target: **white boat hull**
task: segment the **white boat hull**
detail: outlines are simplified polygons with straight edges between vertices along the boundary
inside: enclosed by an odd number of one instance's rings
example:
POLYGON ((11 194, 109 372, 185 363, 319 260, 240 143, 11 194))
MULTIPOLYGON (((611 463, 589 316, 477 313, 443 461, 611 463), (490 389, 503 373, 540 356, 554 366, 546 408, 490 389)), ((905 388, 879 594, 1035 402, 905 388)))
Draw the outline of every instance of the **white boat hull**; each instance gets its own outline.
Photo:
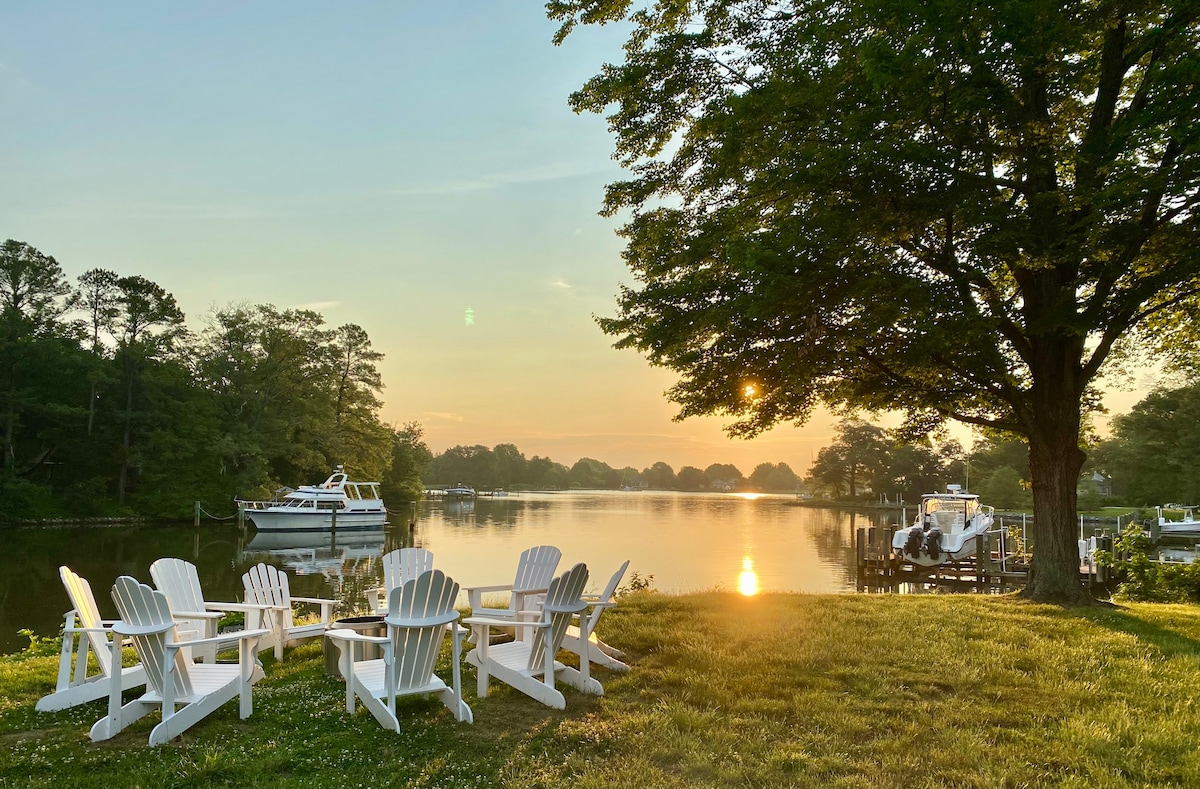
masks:
POLYGON ((922 567, 931 567, 970 558, 976 554, 977 538, 991 530, 994 523, 994 508, 981 506, 976 495, 959 492, 958 486, 949 486, 949 492, 928 494, 922 497, 916 521, 909 527, 896 530, 892 542, 892 548, 896 558, 903 562, 922 567))
POLYGON ((893 549, 902 561, 924 567, 929 567, 973 557, 976 551, 976 537, 988 531, 993 522, 989 519, 978 528, 965 532, 942 536, 938 558, 933 558, 922 550, 916 556, 904 551, 910 530, 906 529, 896 532, 893 541, 893 549))
MULTIPOLYGON (((301 532, 330 531, 334 525, 330 512, 297 512, 294 508, 289 511, 263 510, 247 510, 246 514, 259 531, 301 532)), ((338 531, 381 529, 386 525, 386 511, 375 512, 338 512, 336 526, 338 531)))
POLYGON ((1200 521, 1164 521, 1160 520, 1160 534, 1171 534, 1200 535, 1200 521))

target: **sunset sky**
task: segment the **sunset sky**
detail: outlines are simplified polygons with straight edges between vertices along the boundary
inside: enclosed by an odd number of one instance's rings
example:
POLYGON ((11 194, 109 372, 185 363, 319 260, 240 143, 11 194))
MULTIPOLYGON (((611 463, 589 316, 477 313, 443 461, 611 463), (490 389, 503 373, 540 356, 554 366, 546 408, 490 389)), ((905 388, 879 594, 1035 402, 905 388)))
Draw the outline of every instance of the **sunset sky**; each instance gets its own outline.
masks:
MULTIPOLYGON (((592 316, 613 314, 619 283, 631 280, 620 259, 619 221, 598 217, 604 184, 621 176, 603 118, 572 114, 566 98, 605 62, 620 59, 625 29, 580 30, 558 49, 549 41, 555 29, 536 0, 390 2, 7 3, 0 7, 0 107, 0 238, 16 238, 56 257, 70 279, 95 266, 148 277, 175 295, 196 330, 212 309, 242 302, 317 309, 332 326, 357 322, 384 354, 384 418, 388 423, 420 422, 435 452, 456 444, 515 443, 527 456, 544 455, 569 465, 585 455, 617 466, 736 464, 747 475, 759 461, 786 462, 801 473, 833 432, 827 417, 802 428, 783 426, 751 442, 725 438, 721 419, 670 420, 676 410, 661 395, 675 380, 631 351, 614 351, 592 316)), ((1138 397, 1124 392, 1110 404, 1123 411, 1138 397)))

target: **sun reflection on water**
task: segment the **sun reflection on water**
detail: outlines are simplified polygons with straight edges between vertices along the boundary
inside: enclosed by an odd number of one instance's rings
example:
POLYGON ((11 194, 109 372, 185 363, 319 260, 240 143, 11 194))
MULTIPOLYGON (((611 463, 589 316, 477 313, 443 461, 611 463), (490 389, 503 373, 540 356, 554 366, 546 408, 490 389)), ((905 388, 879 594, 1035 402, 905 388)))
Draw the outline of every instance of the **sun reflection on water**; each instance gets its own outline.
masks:
POLYGON ((757 575, 754 571, 753 566, 753 559, 744 556, 742 564, 743 568, 739 576, 738 585, 738 589, 741 594, 745 596, 755 596, 759 591, 759 584, 757 575))

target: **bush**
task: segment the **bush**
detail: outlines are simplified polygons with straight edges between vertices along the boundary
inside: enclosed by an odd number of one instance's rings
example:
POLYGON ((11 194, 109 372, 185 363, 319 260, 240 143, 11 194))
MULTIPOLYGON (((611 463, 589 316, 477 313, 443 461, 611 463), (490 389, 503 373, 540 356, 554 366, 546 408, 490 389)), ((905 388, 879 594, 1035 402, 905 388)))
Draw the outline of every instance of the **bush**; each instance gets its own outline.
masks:
POLYGON ((1152 558, 1153 543, 1145 534, 1141 524, 1134 520, 1114 541, 1114 551, 1096 551, 1097 563, 1124 575, 1125 579, 1118 587, 1114 597, 1132 601, 1161 602, 1200 602, 1200 563, 1161 563, 1152 558))

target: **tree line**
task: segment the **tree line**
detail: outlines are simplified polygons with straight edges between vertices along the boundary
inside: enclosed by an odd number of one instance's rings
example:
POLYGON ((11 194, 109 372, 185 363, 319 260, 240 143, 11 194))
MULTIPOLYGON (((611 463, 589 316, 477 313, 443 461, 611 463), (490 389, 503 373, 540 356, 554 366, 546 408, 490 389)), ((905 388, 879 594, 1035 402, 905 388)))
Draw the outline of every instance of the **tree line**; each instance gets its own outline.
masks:
POLYGON ((639 471, 634 467, 615 468, 604 462, 591 458, 581 458, 570 467, 538 455, 527 459, 514 444, 499 444, 492 448, 480 445, 452 447, 433 458, 424 477, 426 484, 433 487, 463 483, 482 490, 516 488, 561 490, 573 488, 598 489, 640 488, 692 491, 756 490, 774 492, 797 492, 801 486, 801 478, 785 463, 761 463, 746 477, 735 465, 714 463, 703 469, 685 465, 677 472, 667 463, 660 461, 639 471))
POLYGON ((1200 379, 1193 376, 1184 386, 1162 387, 1151 392, 1127 413, 1113 417, 1111 437, 1095 446, 1091 459, 1095 468, 1110 478, 1114 500, 1134 506, 1151 506, 1169 503, 1200 504, 1200 379))
POLYGON ((916 441, 905 440, 903 431, 893 431, 856 419, 846 419, 838 425, 833 442, 820 450, 809 473, 809 481, 814 491, 835 499, 860 500, 864 499, 915 502, 925 493, 943 491, 952 483, 979 494, 984 502, 998 508, 1027 508, 1033 503, 1028 481, 1028 448, 1024 441, 995 433, 984 434, 968 451, 956 440, 948 440, 939 444, 927 439, 916 441))
POLYGON ((344 463, 353 477, 381 479, 394 498, 419 492, 423 443, 418 425, 390 428, 378 419, 382 381, 376 364, 383 358, 360 325, 348 324, 329 329, 319 312, 240 303, 212 311, 201 331, 190 330, 173 295, 148 278, 95 268, 69 282, 57 260, 24 242, 8 239, 0 248, 0 488, 6 519, 137 514, 154 517, 187 517, 198 500, 220 515, 233 510, 235 497, 264 498, 281 486, 323 480, 335 463, 344 463))
MULTIPOLYGON (((833 498, 876 499, 881 495, 913 502, 921 492, 939 490, 952 483, 967 486, 986 503, 1004 509, 1029 509, 1033 504, 1027 446, 1023 440, 994 432, 983 435, 967 452, 956 440, 937 445, 931 442, 906 443, 894 432, 857 420, 843 420, 832 443, 820 451, 807 479, 815 490, 833 498)), ((1093 440, 1088 448, 1089 460, 1076 485, 1080 511, 1110 506, 1150 507, 1169 503, 1194 504, 1200 500, 1200 377, 1183 369, 1188 382, 1179 387, 1160 387, 1150 392, 1127 413, 1114 416, 1109 438, 1093 440)))

